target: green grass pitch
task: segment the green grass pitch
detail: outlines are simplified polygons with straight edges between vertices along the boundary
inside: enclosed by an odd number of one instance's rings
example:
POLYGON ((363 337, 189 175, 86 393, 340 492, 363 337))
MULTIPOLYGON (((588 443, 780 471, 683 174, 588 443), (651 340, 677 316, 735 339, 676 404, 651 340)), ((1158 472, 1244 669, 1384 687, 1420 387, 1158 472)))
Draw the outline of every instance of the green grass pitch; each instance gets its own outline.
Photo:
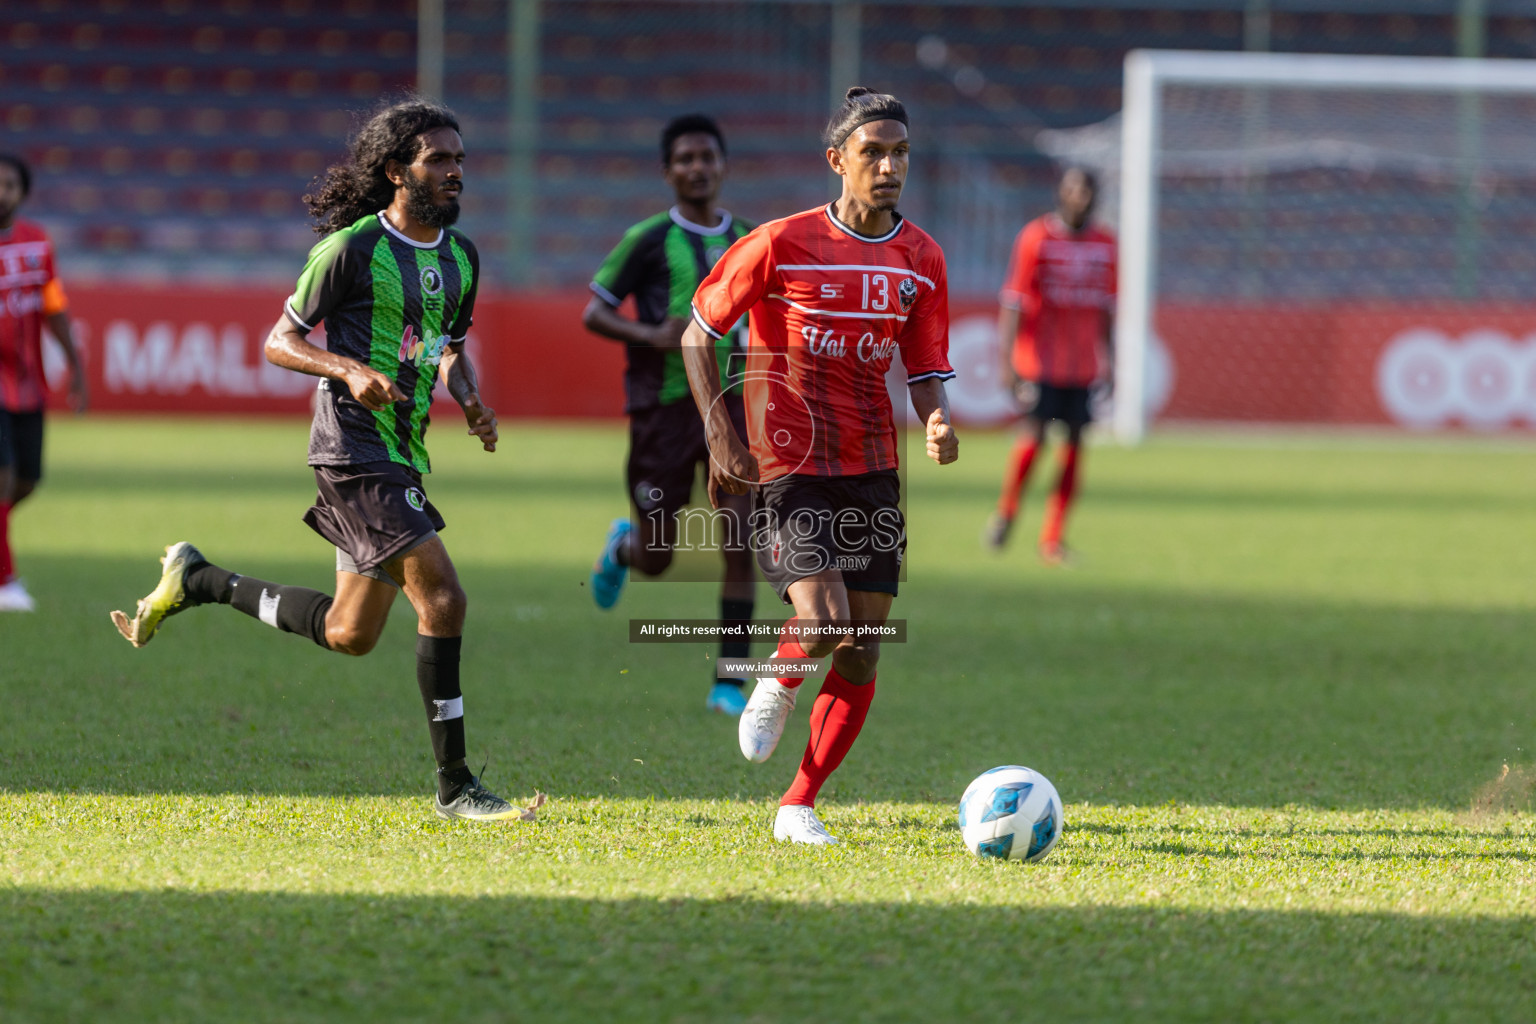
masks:
MULTIPOLYGON (((807 733, 803 707, 773 762, 750 766, 736 753, 733 723, 703 713, 710 648, 627 644, 628 617, 711 616, 715 590, 704 584, 633 584, 614 613, 595 611, 583 582, 608 519, 622 510, 620 428, 506 425, 502 452, 484 456, 448 425, 437 429, 431 490, 471 601, 464 680, 471 757, 507 797, 552 796, 538 823, 478 828, 435 821, 427 798, 431 761, 411 659, 413 618, 401 601, 383 644, 365 659, 343 659, 222 608, 188 612, 143 651, 119 640, 106 615, 149 589, 163 545, 189 538, 221 564, 265 578, 329 588, 333 552, 298 521, 313 494, 301 423, 54 418, 45 486, 13 519, 13 539, 40 612, 0 617, 0 1018, 28 1021, 397 1021, 1536 1020, 1536 826, 1531 815, 1536 716, 1536 448, 1485 443, 1164 437, 1139 450, 1092 449, 1072 538, 1084 557, 1071 571, 1045 570, 1031 556, 1047 465, 1009 553, 990 558, 976 544, 1009 439, 963 432, 961 463, 943 470, 918 459, 909 474, 909 577, 893 613, 910 621, 910 643, 886 648, 868 729, 822 798, 823 817, 849 844, 829 851, 775 846, 768 826, 807 733), (1043 865, 980 863, 961 847, 953 804, 975 773, 1006 762, 1044 770, 1066 800, 1066 833, 1043 865)), ((782 614, 764 587, 759 615, 782 614)))

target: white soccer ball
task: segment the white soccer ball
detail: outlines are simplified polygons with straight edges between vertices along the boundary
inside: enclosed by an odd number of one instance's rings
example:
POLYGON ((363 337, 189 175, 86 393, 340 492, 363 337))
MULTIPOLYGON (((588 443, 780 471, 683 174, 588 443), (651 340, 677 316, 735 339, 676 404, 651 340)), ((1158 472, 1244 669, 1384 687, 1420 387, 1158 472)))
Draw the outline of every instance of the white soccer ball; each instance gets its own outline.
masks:
POLYGON ((975 779, 966 789, 959 803, 959 824, 965 845, 978 857, 1038 862, 1048 856, 1059 838, 1063 822, 1060 798, 1051 782, 1038 772, 1026 767, 1012 765, 993 768, 975 779))

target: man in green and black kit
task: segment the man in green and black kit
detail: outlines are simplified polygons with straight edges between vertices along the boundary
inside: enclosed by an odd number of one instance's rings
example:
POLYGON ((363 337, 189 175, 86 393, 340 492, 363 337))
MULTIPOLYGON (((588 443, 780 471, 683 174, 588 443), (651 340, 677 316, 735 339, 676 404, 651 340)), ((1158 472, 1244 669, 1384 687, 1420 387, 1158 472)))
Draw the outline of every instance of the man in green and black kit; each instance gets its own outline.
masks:
POLYGON ((474 370, 464 350, 478 284, 478 255, 471 241, 450 227, 457 219, 463 182, 464 149, 454 114, 440 106, 412 100, 375 114, 352 142, 350 162, 329 168, 315 195, 305 197, 321 237, 264 348, 268 361, 320 379, 308 455, 319 493, 304 522, 337 547, 335 596, 236 574, 212 564, 189 542, 168 546, 158 587, 137 604, 135 617, 111 613, 120 633, 138 648, 153 639, 167 617, 196 605, 226 604, 280 630, 305 636, 327 650, 362 656, 376 645, 396 595, 402 588, 418 615, 417 674, 437 766, 436 813, 442 818, 493 821, 534 816, 488 791, 467 767, 459 668, 466 598, 439 534, 446 524, 425 495, 422 476, 430 471, 424 440, 433 388, 440 375, 463 410, 470 434, 492 452, 498 440, 496 414, 482 403, 474 370), (306 335, 324 321, 327 348, 316 347, 306 335))
MULTIPOLYGON (((605 610, 616 603, 631 568, 647 577, 662 574, 671 563, 677 536, 676 513, 690 501, 697 466, 710 458, 702 421, 692 400, 680 346, 695 289, 729 247, 753 228, 715 205, 725 170, 725 145, 719 126, 705 115, 675 117, 662 132, 661 153, 664 176, 676 195, 675 206, 632 227, 596 273, 582 321, 590 331, 627 344, 626 407, 630 422, 630 449, 626 471, 631 516, 614 520, 591 577, 594 600, 605 610), (633 295, 637 319, 625 318, 617 308, 633 295)), ((720 622, 733 634, 720 642, 721 657, 746 658, 750 647, 745 628, 751 618, 756 576, 746 530, 751 503, 747 495, 721 495, 720 511, 726 517, 721 548, 725 564, 720 600, 720 622)), ((724 335, 716 346, 724 400, 742 436, 747 436, 740 384, 731 385, 731 354, 743 352, 737 328, 724 335)), ((705 705, 711 710, 738 716, 746 702, 739 678, 714 681, 705 705)), ((734 371, 745 370, 742 358, 734 371)))

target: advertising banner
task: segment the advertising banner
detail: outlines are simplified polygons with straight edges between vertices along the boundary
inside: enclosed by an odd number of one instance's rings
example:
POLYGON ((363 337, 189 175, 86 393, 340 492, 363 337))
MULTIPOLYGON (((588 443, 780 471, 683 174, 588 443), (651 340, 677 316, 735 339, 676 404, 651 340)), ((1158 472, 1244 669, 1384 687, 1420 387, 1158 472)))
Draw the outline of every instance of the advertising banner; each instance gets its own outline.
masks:
MULTIPOLYGON (((317 380, 269 364, 263 356, 264 343, 281 313, 287 292, 269 289, 187 289, 116 285, 71 288, 71 311, 77 339, 85 352, 94 410, 108 412, 227 414, 309 414, 317 380)), ((622 347, 589 334, 579 322, 585 294, 523 297, 481 296, 468 342, 487 401, 504 417, 615 417, 622 413, 622 347)), ((45 357, 55 405, 62 408, 65 364, 56 347, 45 341, 45 357)), ((324 346, 323 324, 309 338, 324 346)), ((438 387, 438 401, 446 400, 445 389, 438 387)))
POLYGON ((1536 307, 1353 305, 1312 308, 1280 307, 1159 306, 1157 317, 1158 349, 1149 361, 1149 397, 1153 415, 1164 420, 1295 424, 1396 426, 1413 429, 1527 430, 1536 427, 1536 307))
MULTIPOLYGON (((1412 429, 1536 430, 1536 307, 1372 306, 1283 307, 1164 304, 1157 312, 1157 332, 1148 361, 1149 402, 1153 416, 1163 421, 1396 426, 1412 429)), ((190 289, 114 285, 73 288, 71 310, 90 375, 94 410, 109 412, 307 415, 315 380, 271 365, 261 354, 265 339, 280 315, 286 293, 271 289, 190 289)), ((579 323, 586 293, 481 296, 469 342, 486 398, 503 418, 610 418, 622 415, 624 347, 591 334, 579 323)), ((948 387, 957 423, 989 426, 1011 420, 1013 407, 999 384, 993 304, 956 301, 952 306, 951 360, 958 376, 948 387)), ((54 345, 44 346, 56 405, 62 406, 63 361, 54 345)), ((323 345, 323 327, 310 337, 323 345)))

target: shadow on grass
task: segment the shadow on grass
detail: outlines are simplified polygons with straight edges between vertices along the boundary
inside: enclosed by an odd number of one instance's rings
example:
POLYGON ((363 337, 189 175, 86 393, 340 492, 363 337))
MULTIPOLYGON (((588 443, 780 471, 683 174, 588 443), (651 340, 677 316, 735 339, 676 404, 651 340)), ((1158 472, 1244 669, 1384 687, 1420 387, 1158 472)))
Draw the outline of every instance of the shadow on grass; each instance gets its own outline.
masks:
POLYGON ((313 1020, 948 1021, 971 1020, 1530 1020, 1536 1013, 1536 949, 1527 919, 1093 908, 945 907, 892 903, 821 905, 750 900, 400 897, 229 893, 8 891, 0 891, 0 983, 10 1024, 64 1020, 313 1020))
MULTIPOLYGON (((214 487, 221 499, 237 500, 247 496, 267 497, 276 492, 291 492, 299 502, 311 496, 316 486, 312 470, 302 463, 302 447, 292 465, 272 467, 235 464, 226 469, 158 467, 148 476, 133 467, 92 466, 87 470, 69 468, 50 475, 49 488, 86 494, 107 493, 122 496, 149 495, 156 499, 205 498, 214 487)), ((431 495, 472 494, 477 497, 556 500, 582 503, 607 500, 622 514, 625 490, 617 474, 610 478, 543 475, 533 479, 508 474, 446 475, 431 477, 427 488, 431 495)))
MULTIPOLYGON (((1384 487, 1373 484, 1370 489, 1326 489, 1306 490, 1244 483, 1236 486, 1194 485, 1182 480, 1164 486, 1090 477, 1092 500, 1109 506, 1129 505, 1163 509, 1194 509, 1230 512, 1256 511, 1261 513, 1322 511, 1339 514, 1386 514, 1465 512, 1469 498, 1433 484, 1384 487)), ((997 500, 998 482, 962 478, 946 482, 941 499, 985 510, 997 500)), ((1528 512, 1530 499, 1520 495, 1480 493, 1474 498, 1479 512, 1528 512)), ((1038 497, 1046 485, 1036 482, 1029 492, 1032 498, 1038 497)))
MULTIPOLYGON (((911 642, 887 647, 869 728, 823 794, 828 801, 954 801, 976 773, 999 764, 1027 763, 1046 772, 1069 803, 1465 809, 1530 738, 1536 694, 1528 684, 1536 638, 1525 613, 1402 608, 1056 587, 1047 579, 984 582, 931 579, 904 592, 897 610, 909 621, 911 642)), ((413 617, 402 600, 380 648, 364 659, 341 658, 224 608, 194 609, 170 621, 163 636, 141 651, 124 644, 107 621, 108 609, 128 606, 147 586, 145 560, 31 558, 29 568, 43 611, 32 617, 0 617, 0 788, 153 793, 251 792, 353 795, 425 793, 432 770, 414 677, 413 617)), ((806 733, 805 713, 795 715, 774 762, 749 766, 736 751, 734 723, 702 711, 714 650, 706 645, 629 645, 627 618, 712 615, 713 594, 701 588, 632 587, 618 616, 597 612, 579 583, 585 568, 496 571, 467 559, 460 570, 472 602, 465 646, 464 683, 471 757, 491 760, 491 779, 515 794, 541 789, 558 797, 776 798, 791 778, 806 733)), ((286 582, 329 589, 334 575, 322 561, 262 564, 247 571, 286 582)))
MULTIPOLYGON (((1297 859, 1332 862, 1371 861, 1396 862, 1418 860, 1439 863, 1451 860, 1505 860, 1536 861, 1536 853, 1528 848, 1499 849, 1489 847, 1490 842, 1497 842, 1499 838, 1479 835, 1480 845, 1478 849, 1456 850, 1405 851, 1399 848, 1378 851, 1331 849, 1324 851, 1287 848, 1261 850, 1241 850, 1206 844, 1159 841, 1130 844, 1133 849, 1147 853, 1185 857, 1285 861, 1297 859)), ((1510 842, 1529 847, 1529 839, 1510 837, 1510 842)))

